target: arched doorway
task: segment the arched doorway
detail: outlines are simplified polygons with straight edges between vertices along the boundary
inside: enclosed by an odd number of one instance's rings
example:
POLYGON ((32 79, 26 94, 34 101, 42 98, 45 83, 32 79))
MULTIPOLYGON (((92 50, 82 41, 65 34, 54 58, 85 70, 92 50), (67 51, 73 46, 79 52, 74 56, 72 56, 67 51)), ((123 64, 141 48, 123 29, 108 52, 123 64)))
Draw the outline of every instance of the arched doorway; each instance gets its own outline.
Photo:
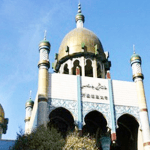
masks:
POLYGON ((99 112, 95 110, 90 112, 85 116, 84 121, 85 121, 85 125, 83 127, 83 134, 85 134, 86 136, 87 133, 93 137, 97 138, 96 139, 96 143, 100 150, 107 148, 105 147, 110 148, 110 132, 108 132, 107 123, 106 119, 105 118, 102 113, 99 112))
POLYGON ((105 132, 103 133, 107 132, 107 128, 106 125, 107 127, 107 122, 102 113, 99 112, 95 110, 90 112, 85 116, 84 121, 85 121, 85 125, 83 127, 83 134, 85 133, 89 133, 91 135, 95 135, 97 131, 98 127, 99 128, 103 131, 100 132, 105 132))
POLYGON ((138 134, 138 129, 139 125, 136 119, 132 116, 128 114, 125 114, 120 117, 119 118, 117 122, 118 126, 117 131, 117 143, 120 148, 120 150, 137 150, 137 146, 138 134))
POLYGON ((49 125, 49 127, 53 126, 55 128, 60 132, 61 132, 64 137, 66 136, 67 131, 73 131, 75 127, 74 123, 74 119, 71 113, 66 109, 62 107, 60 107, 55 109, 50 113, 49 117, 50 121, 48 125, 49 125))

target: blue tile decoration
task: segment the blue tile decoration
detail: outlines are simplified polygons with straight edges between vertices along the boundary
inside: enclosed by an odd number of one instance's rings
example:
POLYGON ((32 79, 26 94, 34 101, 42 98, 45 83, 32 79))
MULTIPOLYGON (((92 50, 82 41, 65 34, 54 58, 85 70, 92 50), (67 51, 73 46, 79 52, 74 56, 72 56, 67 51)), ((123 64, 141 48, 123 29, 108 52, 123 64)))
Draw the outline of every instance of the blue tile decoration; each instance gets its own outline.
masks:
MULTIPOLYGON (((62 107, 70 111, 75 121, 75 125, 77 125, 78 121, 78 102, 74 100, 59 99, 55 98, 49 98, 48 103, 48 116, 51 112, 51 111, 59 107, 62 107)), ((82 101, 82 109, 83 121, 83 125, 85 124, 84 119, 86 115, 90 112, 95 110, 98 111, 103 114, 107 122, 107 126, 112 129, 111 118, 110 106, 109 104, 101 103, 90 102, 82 101)), ((116 123, 118 119, 118 118, 124 114, 129 114, 135 117, 140 124, 139 109, 140 108, 133 106, 127 106, 115 105, 114 108, 116 123)))

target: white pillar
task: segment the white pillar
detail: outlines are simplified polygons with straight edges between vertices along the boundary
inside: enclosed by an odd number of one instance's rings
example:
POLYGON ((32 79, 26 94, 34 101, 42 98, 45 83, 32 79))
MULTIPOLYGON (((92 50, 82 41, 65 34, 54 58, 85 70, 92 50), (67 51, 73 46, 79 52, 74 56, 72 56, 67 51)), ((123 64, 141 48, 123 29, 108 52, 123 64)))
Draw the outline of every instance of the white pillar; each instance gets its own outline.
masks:
POLYGON ((92 60, 93 73, 93 77, 96 78, 97 78, 97 62, 95 57, 93 61, 92 60))
POLYGON ((70 75, 74 74, 72 72, 72 61, 69 59, 67 63, 68 64, 69 74, 70 75))
POLYGON ((82 76, 85 76, 85 60, 83 56, 81 58, 81 62, 82 72, 82 76))

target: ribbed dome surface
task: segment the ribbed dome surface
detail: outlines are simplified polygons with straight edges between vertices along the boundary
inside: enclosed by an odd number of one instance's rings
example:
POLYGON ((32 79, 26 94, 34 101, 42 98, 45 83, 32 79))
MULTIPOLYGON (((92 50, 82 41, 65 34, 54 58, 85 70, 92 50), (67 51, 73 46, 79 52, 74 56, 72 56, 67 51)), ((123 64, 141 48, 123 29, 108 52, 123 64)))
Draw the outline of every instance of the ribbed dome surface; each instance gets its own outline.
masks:
POLYGON ((67 54, 66 49, 67 45, 69 48, 69 55, 72 55, 78 53, 83 52, 83 49, 81 48, 81 44, 84 43, 86 48, 86 52, 90 53, 94 53, 95 55, 95 47, 93 46, 97 45, 98 50, 99 48, 99 53, 101 56, 101 57, 105 59, 105 57, 102 45, 100 41, 96 35, 91 31, 85 28, 75 28, 75 29, 69 32, 64 38, 60 46, 58 56, 58 61, 67 56, 68 56, 68 52, 67 54))

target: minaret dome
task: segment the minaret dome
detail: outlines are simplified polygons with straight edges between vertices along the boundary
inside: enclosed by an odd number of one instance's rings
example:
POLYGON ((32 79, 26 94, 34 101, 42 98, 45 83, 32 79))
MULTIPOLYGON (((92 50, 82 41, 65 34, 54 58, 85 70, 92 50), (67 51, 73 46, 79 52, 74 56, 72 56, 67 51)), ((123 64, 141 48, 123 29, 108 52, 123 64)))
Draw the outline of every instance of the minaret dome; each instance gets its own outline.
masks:
POLYGON ((29 107, 33 108, 34 102, 31 98, 31 96, 29 100, 27 100, 25 107, 29 107))
POLYGON ((139 55, 135 53, 131 56, 130 61, 130 62, 134 62, 136 60, 140 62, 141 64, 141 59, 140 55, 139 55))

